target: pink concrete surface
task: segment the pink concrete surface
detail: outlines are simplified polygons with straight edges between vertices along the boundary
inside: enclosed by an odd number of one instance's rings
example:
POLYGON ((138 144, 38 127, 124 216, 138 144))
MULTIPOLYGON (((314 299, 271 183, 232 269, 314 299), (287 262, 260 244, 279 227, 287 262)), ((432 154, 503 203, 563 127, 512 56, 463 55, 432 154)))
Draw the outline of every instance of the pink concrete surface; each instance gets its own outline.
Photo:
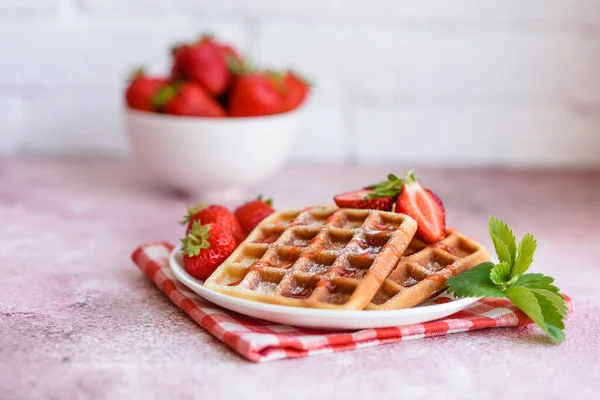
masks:
MULTIPOLYGON (((198 327, 158 291, 133 265, 128 257, 133 248, 144 241, 159 239, 176 241, 182 230, 176 223, 189 200, 147 182, 130 162, 117 160, 70 158, 8 158, 0 161, 0 399, 125 399, 360 398, 493 398, 596 398, 600 385, 600 267, 597 263, 600 258, 600 171, 551 171, 418 169, 427 184, 445 201, 449 224, 490 246, 485 225, 491 213, 509 222, 519 236, 529 230, 537 236, 539 248, 532 270, 555 276, 560 287, 574 299, 576 310, 567 323, 567 340, 560 345, 553 345, 535 329, 500 329, 467 333, 297 360, 275 362, 259 365, 247 362, 198 327)), ((402 172, 405 166, 381 167, 295 165, 287 168, 255 191, 274 197, 279 209, 330 201, 330 194, 382 179, 388 171, 402 172)))

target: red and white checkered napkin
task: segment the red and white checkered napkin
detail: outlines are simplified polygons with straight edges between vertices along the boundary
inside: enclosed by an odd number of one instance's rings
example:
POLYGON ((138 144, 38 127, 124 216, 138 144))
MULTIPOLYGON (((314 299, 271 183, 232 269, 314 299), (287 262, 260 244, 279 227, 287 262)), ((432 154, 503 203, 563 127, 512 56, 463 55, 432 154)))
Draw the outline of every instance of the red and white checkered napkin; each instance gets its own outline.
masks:
MULTIPOLYGON (((407 326, 387 328, 369 329, 352 332, 329 332, 296 328, 290 326, 275 324, 245 316, 223 309, 199 297, 175 278, 170 268, 168 259, 173 246, 165 242, 153 242, 141 246, 133 252, 132 259, 146 276, 178 306, 203 328, 244 357, 251 361, 258 362, 289 358, 295 358, 326 353, 336 352, 409 340, 493 327, 515 327, 529 325, 533 322, 506 299, 482 299, 464 310, 440 320, 407 326)), ((447 298, 439 297, 440 302, 451 301, 447 298)), ((566 297, 570 309, 572 301, 566 297)))

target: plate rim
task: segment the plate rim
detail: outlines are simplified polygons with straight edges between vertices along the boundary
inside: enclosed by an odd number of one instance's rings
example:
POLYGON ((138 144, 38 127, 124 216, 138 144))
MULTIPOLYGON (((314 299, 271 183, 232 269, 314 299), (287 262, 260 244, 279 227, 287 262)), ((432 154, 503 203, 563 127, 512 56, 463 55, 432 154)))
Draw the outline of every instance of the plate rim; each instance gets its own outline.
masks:
MULTIPOLYGON (((194 290, 194 287, 190 286, 188 282, 197 288, 202 292, 210 292, 210 295, 218 298, 222 298, 226 301, 231 301, 236 302, 241 305, 248 306, 257 310, 286 314, 293 316, 299 316, 324 317, 338 320, 342 319, 344 320, 356 318, 371 320, 375 320, 383 318, 404 317, 419 315, 426 313, 442 312, 459 307, 461 307, 456 312, 462 310, 481 299, 483 297, 472 297, 456 299, 446 303, 420 306, 396 310, 339 310, 296 307, 266 303, 239 298, 218 292, 205 287, 202 281, 190 275, 177 260, 176 257, 182 246, 178 245, 169 253, 169 264, 172 272, 179 281, 193 291, 199 296, 214 304, 213 302, 194 290)), ((226 306, 215 304, 220 307, 233 311, 226 306)))

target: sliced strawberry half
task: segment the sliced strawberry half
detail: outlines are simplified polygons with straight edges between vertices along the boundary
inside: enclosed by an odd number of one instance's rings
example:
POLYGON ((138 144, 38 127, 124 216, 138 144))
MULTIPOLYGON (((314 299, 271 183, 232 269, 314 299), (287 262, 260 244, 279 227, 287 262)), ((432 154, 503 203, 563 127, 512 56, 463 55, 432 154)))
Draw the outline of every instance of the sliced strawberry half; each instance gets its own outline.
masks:
POLYGON ((396 202, 396 212, 407 214, 417 222, 418 226, 416 236, 427 243, 433 243, 437 242, 445 237, 446 227, 444 206, 441 200, 431 191, 425 188, 419 183, 415 174, 413 171, 409 171, 404 179, 403 189, 396 202))
POLYGON ((335 203, 341 208, 370 209, 389 211, 392 209, 394 198, 392 197, 369 197, 373 193, 373 189, 361 189, 336 195, 334 198, 335 203))

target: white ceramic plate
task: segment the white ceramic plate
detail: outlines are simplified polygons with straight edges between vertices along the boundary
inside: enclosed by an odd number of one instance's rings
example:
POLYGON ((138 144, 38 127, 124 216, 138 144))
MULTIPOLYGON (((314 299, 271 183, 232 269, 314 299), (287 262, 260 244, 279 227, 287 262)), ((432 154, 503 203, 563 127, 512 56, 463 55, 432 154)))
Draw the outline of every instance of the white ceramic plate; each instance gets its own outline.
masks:
POLYGON ((438 304, 431 300, 409 309, 383 311, 355 311, 303 308, 275 305, 241 299, 213 291, 204 287, 204 282, 193 277, 183 268, 180 247, 175 247, 170 256, 170 265, 175 276, 184 284, 203 298, 226 309, 249 316, 277 323, 301 327, 325 329, 363 329, 402 326, 430 321, 442 318, 462 310, 477 301, 478 298, 455 299, 446 293, 442 294, 452 299, 450 302, 438 304))

